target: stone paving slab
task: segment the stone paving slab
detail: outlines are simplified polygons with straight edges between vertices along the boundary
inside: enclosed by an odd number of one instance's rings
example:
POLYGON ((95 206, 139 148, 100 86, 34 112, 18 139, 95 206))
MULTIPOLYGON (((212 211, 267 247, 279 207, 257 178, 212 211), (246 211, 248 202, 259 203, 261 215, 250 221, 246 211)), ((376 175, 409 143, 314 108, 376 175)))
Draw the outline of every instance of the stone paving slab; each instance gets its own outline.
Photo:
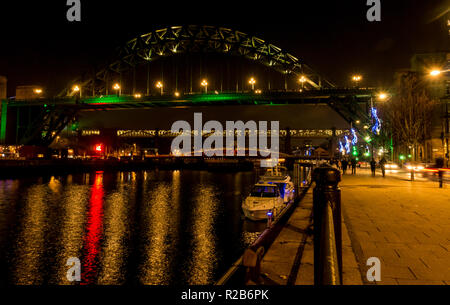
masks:
MULTIPOLYGON (((353 247, 359 247, 360 251, 353 249, 356 254, 362 275, 367 271, 366 262, 368 258, 374 256, 379 258, 381 262, 381 281, 375 284, 396 285, 444 285, 450 283, 450 190, 449 186, 439 189, 435 182, 421 181, 409 181, 395 177, 370 177, 369 171, 359 170, 357 175, 343 175, 340 185, 341 191, 344 220, 348 227, 353 247)), ((363 278, 365 285, 369 283, 363 278)))

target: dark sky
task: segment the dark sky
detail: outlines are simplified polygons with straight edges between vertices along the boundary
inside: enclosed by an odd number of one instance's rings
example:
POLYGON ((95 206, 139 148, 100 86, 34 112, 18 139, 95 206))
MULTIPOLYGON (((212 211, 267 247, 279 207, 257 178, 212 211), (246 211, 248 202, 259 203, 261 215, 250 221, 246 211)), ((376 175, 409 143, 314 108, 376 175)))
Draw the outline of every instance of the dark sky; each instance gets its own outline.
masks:
POLYGON ((140 34, 169 25, 192 24, 205 24, 225 26, 260 37, 284 49, 302 59, 339 85, 347 85, 350 74, 361 73, 367 85, 388 85, 396 68, 408 68, 410 57, 417 52, 449 50, 449 34, 444 17, 430 22, 433 17, 450 6, 450 0, 381 0, 382 11, 381 22, 368 22, 366 18, 366 0, 324 1, 286 1, 282 0, 272 1, 213 1, 138 1, 130 0, 117 2, 107 1, 82 0, 82 23, 69 23, 66 19, 66 0, 54 1, 8 1, 16 4, 7 4, 1 0, 0 9, 0 74, 9 77, 9 95, 13 95, 15 86, 23 84, 39 84, 55 91, 62 89, 67 83, 94 65, 99 65, 114 52, 114 48, 140 34))

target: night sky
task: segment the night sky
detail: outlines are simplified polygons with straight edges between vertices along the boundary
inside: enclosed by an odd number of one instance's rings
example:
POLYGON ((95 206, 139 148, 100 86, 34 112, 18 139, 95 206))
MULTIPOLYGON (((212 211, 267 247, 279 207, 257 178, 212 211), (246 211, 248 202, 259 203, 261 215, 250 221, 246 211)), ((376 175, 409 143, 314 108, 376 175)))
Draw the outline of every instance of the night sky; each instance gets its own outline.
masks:
POLYGON ((351 73, 362 73, 368 85, 387 85, 395 69, 408 67, 411 55, 417 52, 435 51, 449 49, 449 38, 444 18, 429 21, 450 6, 450 1, 430 0, 381 0, 382 12, 382 22, 368 22, 366 18, 367 5, 365 0, 327 1, 222 1, 184 1, 180 3, 173 1, 82 1, 82 23, 69 23, 66 19, 66 1, 56 1, 16 1, 12 4, 0 3, 0 24, 2 29, 0 37, 0 75, 6 75, 9 80, 9 95, 14 95, 14 86, 22 84, 41 84, 51 91, 61 89, 70 81, 94 65, 101 65, 105 58, 112 55, 115 47, 140 34, 166 26, 185 24, 205 24, 226 26, 261 38, 283 48, 312 66, 339 85, 347 85, 351 73))

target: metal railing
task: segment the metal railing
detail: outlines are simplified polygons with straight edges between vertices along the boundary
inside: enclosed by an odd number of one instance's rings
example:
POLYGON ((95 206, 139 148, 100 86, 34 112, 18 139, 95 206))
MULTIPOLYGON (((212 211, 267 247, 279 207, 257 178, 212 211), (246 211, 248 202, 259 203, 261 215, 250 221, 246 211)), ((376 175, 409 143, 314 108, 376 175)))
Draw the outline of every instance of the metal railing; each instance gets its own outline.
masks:
POLYGON ((316 185, 313 191, 313 208, 314 230, 314 285, 342 285, 342 245, 341 212, 341 195, 338 186, 340 179, 340 173, 337 169, 327 166, 322 166, 315 169, 313 175, 313 179, 316 185))

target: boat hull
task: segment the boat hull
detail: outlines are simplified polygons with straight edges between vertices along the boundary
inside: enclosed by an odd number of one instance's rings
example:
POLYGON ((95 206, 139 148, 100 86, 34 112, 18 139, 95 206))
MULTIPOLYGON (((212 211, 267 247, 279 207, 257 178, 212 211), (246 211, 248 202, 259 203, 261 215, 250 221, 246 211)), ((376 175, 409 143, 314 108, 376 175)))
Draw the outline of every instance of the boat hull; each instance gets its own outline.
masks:
POLYGON ((286 206, 287 205, 283 205, 278 207, 274 209, 249 209, 244 206, 242 208, 245 217, 249 219, 254 221, 258 221, 267 220, 268 218, 267 212, 272 211, 273 215, 273 219, 275 219, 281 212, 286 206))

